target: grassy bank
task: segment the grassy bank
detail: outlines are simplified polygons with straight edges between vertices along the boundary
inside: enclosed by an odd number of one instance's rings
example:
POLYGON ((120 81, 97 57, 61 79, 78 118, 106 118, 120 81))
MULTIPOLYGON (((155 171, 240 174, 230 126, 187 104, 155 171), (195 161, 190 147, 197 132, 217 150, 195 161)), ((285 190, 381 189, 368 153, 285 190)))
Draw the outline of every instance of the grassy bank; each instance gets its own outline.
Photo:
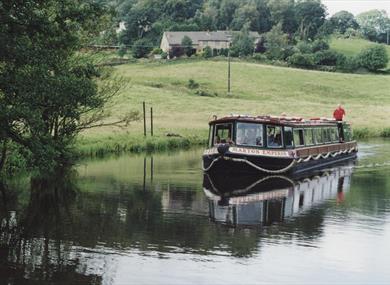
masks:
MULTIPOLYGON (((368 47, 376 44, 376 43, 363 39, 357 39, 359 38, 353 39, 348 39, 332 37, 330 43, 330 48, 346 55, 347 56, 355 56, 359 53, 364 49, 368 47)), ((388 54, 390 57, 390 45, 384 45, 386 48, 388 54)), ((388 68, 390 68, 390 62, 389 60, 387 67, 388 68)))
POLYGON ((214 115, 221 116, 232 113, 247 114, 279 114, 284 112, 290 115, 297 115, 309 118, 315 116, 331 117, 333 110, 338 103, 342 103, 346 108, 348 120, 352 122, 356 134, 360 137, 368 137, 389 135, 390 123, 388 116, 390 112, 390 77, 385 75, 366 75, 333 73, 272 66, 243 62, 232 62, 232 94, 227 96, 227 63, 222 61, 187 61, 183 60, 167 63, 135 63, 117 66, 115 72, 130 82, 117 98, 111 102, 107 108, 111 111, 112 120, 131 110, 142 111, 142 101, 146 102, 149 117, 149 108, 153 105, 155 138, 143 139, 143 125, 142 121, 132 123, 127 129, 103 128, 89 130, 81 135, 77 146, 82 154, 97 154, 106 152, 151 150, 181 147, 204 142, 207 138, 207 123, 214 115), (191 78, 200 86, 191 89, 188 82, 191 78), (177 134, 182 137, 166 137, 167 132, 177 134))

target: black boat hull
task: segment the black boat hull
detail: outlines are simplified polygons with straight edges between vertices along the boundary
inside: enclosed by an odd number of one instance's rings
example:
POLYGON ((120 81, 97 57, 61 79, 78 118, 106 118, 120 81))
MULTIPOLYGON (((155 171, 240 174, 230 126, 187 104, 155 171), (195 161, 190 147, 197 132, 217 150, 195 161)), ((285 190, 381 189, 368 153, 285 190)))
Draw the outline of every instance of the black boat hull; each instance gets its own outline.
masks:
POLYGON ((203 170, 207 172, 215 172, 250 173, 277 174, 297 174, 309 171, 316 170, 334 165, 356 159, 357 154, 354 150, 353 152, 342 154, 335 156, 330 156, 326 158, 321 157, 317 159, 312 159, 305 161, 294 158, 280 157, 252 156, 244 156, 235 154, 227 153, 223 155, 219 154, 207 155, 208 154, 203 155, 203 170))

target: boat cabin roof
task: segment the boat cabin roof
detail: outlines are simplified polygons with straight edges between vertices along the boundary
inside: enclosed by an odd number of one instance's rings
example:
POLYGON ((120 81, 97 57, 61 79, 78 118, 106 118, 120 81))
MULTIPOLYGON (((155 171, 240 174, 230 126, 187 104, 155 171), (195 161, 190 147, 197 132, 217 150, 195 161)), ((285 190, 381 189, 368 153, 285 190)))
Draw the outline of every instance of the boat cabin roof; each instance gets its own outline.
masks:
POLYGON ((230 115, 221 118, 217 118, 209 122, 210 125, 221 123, 228 123, 236 121, 238 122, 255 123, 267 124, 287 126, 294 127, 304 127, 327 126, 336 126, 338 122, 334 119, 328 118, 317 118, 305 119, 301 117, 276 116, 270 115, 251 116, 247 115, 230 115))

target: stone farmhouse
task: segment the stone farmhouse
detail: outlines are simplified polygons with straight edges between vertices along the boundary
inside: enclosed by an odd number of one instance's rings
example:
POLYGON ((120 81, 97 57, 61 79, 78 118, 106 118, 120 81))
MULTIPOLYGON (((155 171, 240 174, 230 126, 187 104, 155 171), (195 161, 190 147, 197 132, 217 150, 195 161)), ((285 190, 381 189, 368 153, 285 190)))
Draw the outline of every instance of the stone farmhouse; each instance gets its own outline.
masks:
MULTIPOLYGON (((231 42, 234 34, 239 32, 233 31, 210 31, 212 32, 204 31, 171 31, 167 32, 164 32, 161 42, 160 47, 163 51, 169 53, 172 49, 181 47, 181 43, 184 36, 188 36, 192 41, 192 48, 198 52, 203 50, 207 46, 214 50, 214 49, 218 50, 225 49, 229 48, 231 42)), ((259 33, 255 32, 250 32, 250 36, 254 39, 254 47, 260 39, 259 33)))

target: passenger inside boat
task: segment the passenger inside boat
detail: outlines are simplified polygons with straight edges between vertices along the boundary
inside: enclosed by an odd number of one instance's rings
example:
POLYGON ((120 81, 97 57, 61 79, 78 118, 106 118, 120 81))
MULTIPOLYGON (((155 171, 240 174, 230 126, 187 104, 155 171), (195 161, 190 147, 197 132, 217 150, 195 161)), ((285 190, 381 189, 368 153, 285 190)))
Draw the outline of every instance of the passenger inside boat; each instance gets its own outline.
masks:
POLYGON ((232 143, 232 124, 228 123, 229 124, 220 124, 216 125, 214 141, 214 144, 227 143, 232 143))
POLYGON ((267 143, 268 147, 270 147, 277 148, 282 147, 282 128, 279 126, 267 126, 267 143))

